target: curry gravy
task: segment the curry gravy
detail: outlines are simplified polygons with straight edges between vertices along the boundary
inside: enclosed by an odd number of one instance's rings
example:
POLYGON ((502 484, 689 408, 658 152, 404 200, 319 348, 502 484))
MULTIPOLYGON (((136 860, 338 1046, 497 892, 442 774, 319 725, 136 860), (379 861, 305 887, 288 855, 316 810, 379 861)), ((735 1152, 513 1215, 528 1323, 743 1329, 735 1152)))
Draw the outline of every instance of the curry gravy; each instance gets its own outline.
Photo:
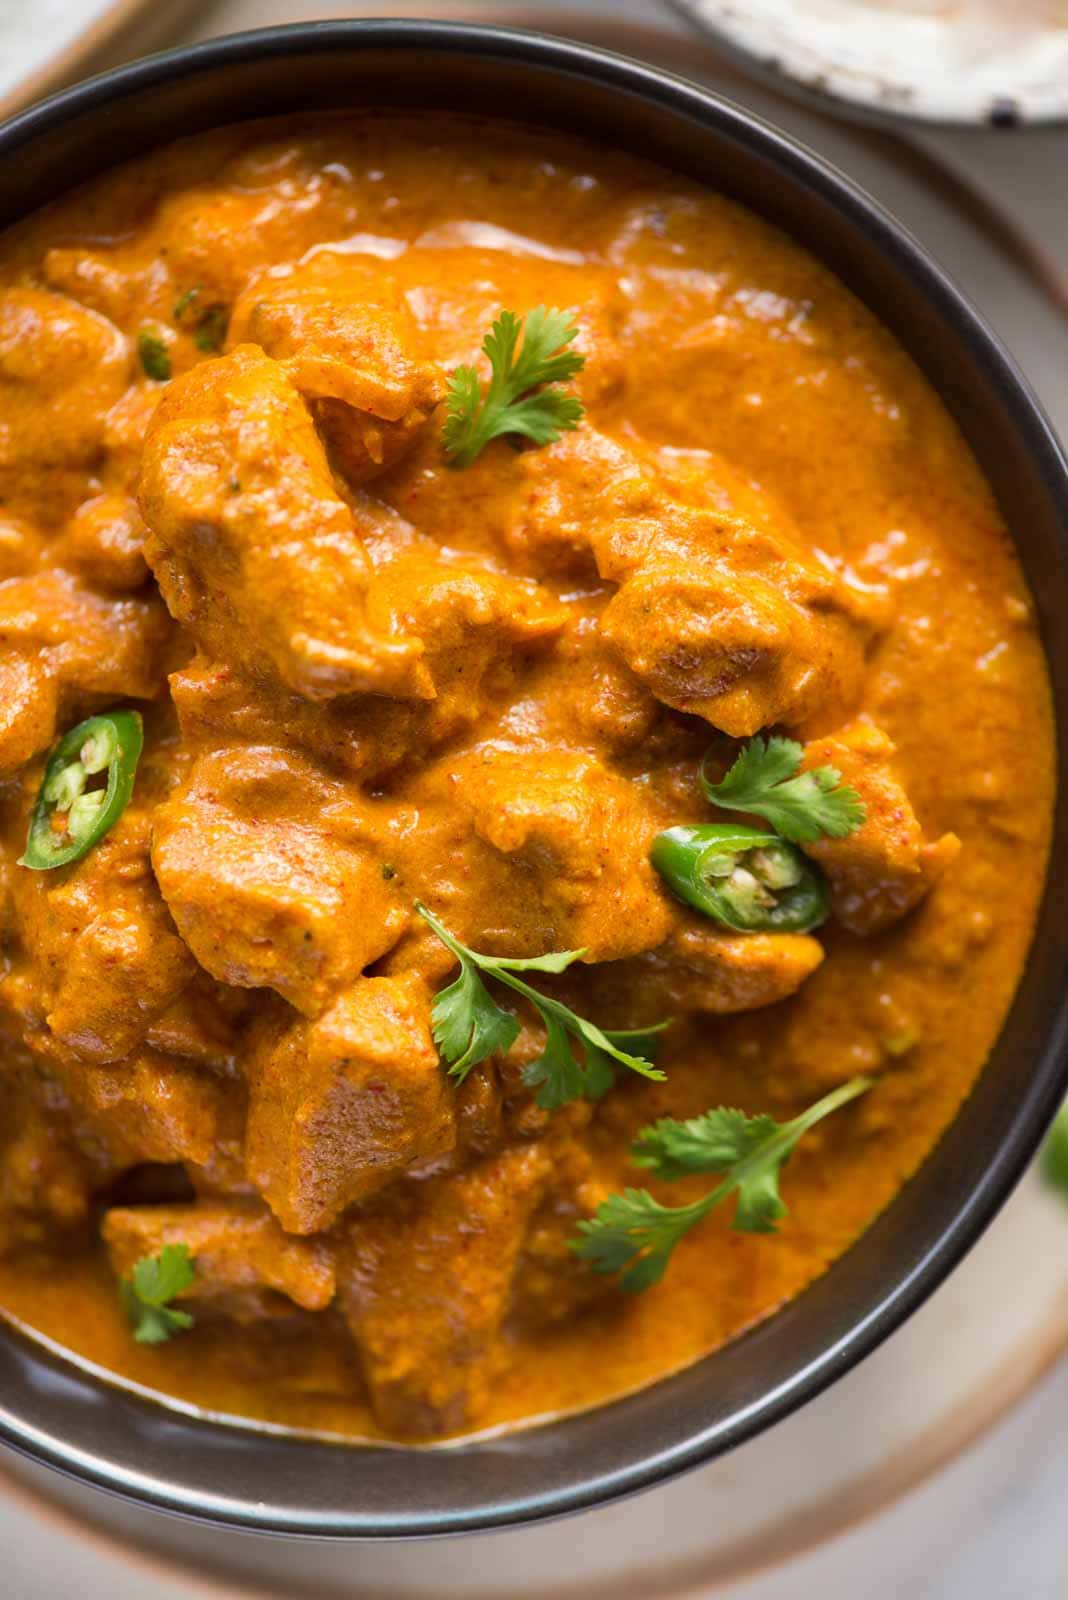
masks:
MULTIPOLYGON (((542 132, 449 119, 375 116, 260 124, 186 141, 105 176, 0 239, 0 667, 5 683, 2 808, 4 1121, 0 1126, 0 1303, 6 1313, 121 1378, 214 1411, 357 1437, 438 1437, 590 1406, 649 1383, 715 1349, 799 1293, 890 1203, 955 1115, 995 1041, 1025 961, 1047 856, 1054 777, 1050 693, 1030 597, 991 492, 943 405, 877 319, 803 249, 741 207, 658 168, 542 132), (646 862, 655 829, 712 818, 695 779, 703 752, 772 724, 805 741, 874 725, 928 841, 955 834, 961 846, 908 914, 862 937, 832 916, 813 945, 768 960, 748 998, 655 952, 708 947, 714 933, 667 895, 646 862), (634 612, 606 623, 620 585, 584 542, 631 471, 654 521, 662 498, 757 529, 776 561, 780 534, 815 583, 834 581, 860 663, 753 722, 750 700, 715 719, 717 686, 692 697, 669 639, 647 671, 634 612), (787 1117, 857 1073, 878 1079, 871 1093, 812 1132, 782 1176, 790 1214, 776 1236, 739 1235, 721 1209, 681 1244, 661 1285, 635 1297, 579 1277, 565 1235, 603 1194, 642 1181, 626 1152, 645 1123, 725 1104, 787 1117), (624 1081, 598 1105, 541 1115, 507 1067, 482 1069, 458 1092, 429 1058, 428 998, 453 972, 412 914, 421 897, 474 948, 526 954, 583 944, 597 956, 560 983, 571 1004, 608 1028, 675 1018, 660 1058, 667 1082, 624 1081), (586 417, 577 433, 540 452, 497 440, 463 471, 443 461, 439 399, 446 374, 476 353, 494 315, 544 304, 577 313, 586 417), (286 1097, 311 1058, 310 1029, 366 971, 389 988, 388 1029, 418 1038, 422 1076, 399 1112, 403 1150, 382 1187, 329 1167, 344 1113, 316 1100, 321 1156, 283 1146, 302 1115, 286 1097), (154 1348, 133 1343, 101 1234, 107 1214, 160 1205, 236 1208, 255 1235, 217 1300, 190 1301, 196 1328, 154 1348), (50 875, 15 866, 53 730, 115 702, 142 707, 148 740, 134 799, 119 828, 83 862, 50 875), (358 531, 370 574, 358 602, 389 644, 336 689, 283 630, 289 618, 355 614, 329 553, 265 571, 234 599, 223 557, 179 542, 231 495, 251 497, 235 538, 276 507, 299 541, 327 515, 358 531), (352 389, 300 391, 302 349, 283 321, 292 288, 314 300, 387 307, 406 367, 356 446, 344 432, 352 389), (393 1347, 377 1347, 375 1293, 430 1203, 455 1249, 420 1244, 421 1278, 396 1283, 393 1347), (214 444, 242 405, 259 428, 256 496, 214 444), (284 906, 264 936, 246 865, 254 850, 271 855, 284 906), (331 482, 316 464, 317 516, 300 521, 315 434, 328 440, 331 482), (170 382, 150 379, 136 357, 144 330, 166 347, 170 382), (429 1339, 438 1314, 465 1328, 458 1352, 429 1339), (478 1381, 444 1393, 434 1373, 468 1362, 478 1381), (427 1310, 427 1271, 460 1303, 427 1310), (382 573, 395 610, 385 623, 373 586, 382 573), (223 399, 211 364, 236 360, 223 399), (261 456, 288 452, 271 486, 261 456), (494 1267, 475 1258, 496 1229, 494 1267)), ((649 651, 670 626, 686 554, 658 569, 649 651)), ((652 1187, 668 1203, 703 1192, 696 1180, 652 1187)), ((534 1055, 538 1031, 527 1017, 517 1055, 534 1055)))

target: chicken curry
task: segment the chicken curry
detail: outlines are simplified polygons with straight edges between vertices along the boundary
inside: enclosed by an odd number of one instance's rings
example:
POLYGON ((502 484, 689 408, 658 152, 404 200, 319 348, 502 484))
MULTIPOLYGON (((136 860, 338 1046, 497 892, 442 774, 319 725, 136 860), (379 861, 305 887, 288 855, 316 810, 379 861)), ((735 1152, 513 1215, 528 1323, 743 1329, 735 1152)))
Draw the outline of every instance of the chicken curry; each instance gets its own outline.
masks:
POLYGON ((824 266, 755 215, 660 169, 542 132, 456 119, 374 116, 244 126, 173 145, 74 193, 0 240, 0 1309, 111 1375, 209 1410, 337 1435, 429 1441, 593 1405, 675 1371, 766 1317, 830 1265, 905 1184, 957 1111, 995 1040, 1025 960, 1046 861, 1052 786, 1051 702, 1031 602, 993 498, 953 423, 901 348, 824 266))

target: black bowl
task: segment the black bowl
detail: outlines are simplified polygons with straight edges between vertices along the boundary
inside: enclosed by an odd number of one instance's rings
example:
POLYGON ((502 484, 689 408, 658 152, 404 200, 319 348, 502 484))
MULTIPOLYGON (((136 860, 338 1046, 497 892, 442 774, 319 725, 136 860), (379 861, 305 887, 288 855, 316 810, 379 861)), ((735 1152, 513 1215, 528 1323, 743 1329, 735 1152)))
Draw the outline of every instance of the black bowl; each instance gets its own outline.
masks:
MULTIPOLYGON (((802 1405, 876 1347, 944 1278, 987 1225, 1023 1171, 1066 1088, 1068 1016, 1068 793, 1064 754, 1051 871, 1030 960, 1008 1022, 974 1093, 923 1168, 878 1222, 824 1277, 762 1326, 674 1378, 589 1413, 512 1434, 436 1449, 343 1446, 199 1419, 94 1378, 40 1343, 0 1330, 0 1438, 16 1449, 75 1477, 165 1510, 256 1530, 321 1536, 417 1536, 514 1524, 588 1507, 645 1486, 727 1450, 802 1405)), ((1068 465, 1031 391, 982 320, 907 232, 859 189, 786 136, 718 96, 657 70, 582 46, 496 28, 374 21, 307 25, 252 33, 155 56, 58 95, 0 127, 0 227, 114 163, 169 139, 235 120, 306 109, 386 104, 481 111, 571 130, 648 156, 726 192, 783 227, 825 262, 880 316, 917 360, 958 421, 999 497, 1036 597, 1059 710, 1068 704, 1068 465)))

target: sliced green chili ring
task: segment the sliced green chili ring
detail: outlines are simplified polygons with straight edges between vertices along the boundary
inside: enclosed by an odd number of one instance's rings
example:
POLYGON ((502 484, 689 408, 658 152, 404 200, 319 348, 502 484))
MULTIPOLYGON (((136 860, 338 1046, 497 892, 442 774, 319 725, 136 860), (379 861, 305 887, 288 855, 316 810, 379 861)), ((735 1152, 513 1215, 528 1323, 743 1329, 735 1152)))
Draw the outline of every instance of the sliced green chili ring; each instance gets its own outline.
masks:
POLYGON ((18 864, 34 870, 50 870, 80 859, 105 836, 124 811, 130 799, 143 743, 142 719, 138 712, 124 710, 93 716, 74 727, 57 742, 48 759, 30 823, 26 847, 18 864), (106 773, 105 783, 94 787, 92 779, 106 773), (56 818, 66 819, 62 826, 57 826, 56 818))
POLYGON ((771 832, 733 823, 674 827, 656 837, 651 852, 652 863, 678 898, 736 932, 806 932, 822 924, 829 912, 827 885, 821 870, 793 845, 771 832))

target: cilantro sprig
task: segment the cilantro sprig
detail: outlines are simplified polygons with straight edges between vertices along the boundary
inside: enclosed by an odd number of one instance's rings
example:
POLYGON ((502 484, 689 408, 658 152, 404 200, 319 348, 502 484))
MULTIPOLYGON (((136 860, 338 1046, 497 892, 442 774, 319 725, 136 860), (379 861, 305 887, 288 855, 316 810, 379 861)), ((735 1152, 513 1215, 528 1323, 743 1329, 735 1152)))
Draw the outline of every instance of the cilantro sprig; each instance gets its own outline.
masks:
POLYGON ((469 466, 494 437, 516 433, 540 445, 555 442, 563 432, 576 429, 585 411, 579 398, 553 387, 572 378, 586 363, 583 355, 567 348, 577 336, 578 326, 568 312, 539 306, 524 318, 509 310, 501 312, 481 346, 491 365, 491 379, 485 392, 475 367, 463 364, 455 369, 447 389, 444 440, 447 457, 458 467, 469 466))
POLYGON ((665 1024, 637 1031, 607 1033, 559 1001, 543 994, 515 974, 526 971, 560 974, 582 955, 582 950, 555 952, 532 958, 494 957, 475 952, 455 938, 422 902, 416 902, 417 911, 460 963, 458 979, 437 994, 432 1010, 432 1033, 452 1076, 462 1082, 473 1067, 493 1054, 506 1054, 517 1040, 521 1027, 514 1013, 497 1004, 483 980, 485 975, 525 998, 538 1013, 547 1031, 543 1052, 523 1068, 523 1082, 537 1091, 536 1104, 551 1110, 577 1098, 600 1099, 612 1086, 617 1065, 660 1082, 666 1075, 651 1060, 665 1024), (572 1040, 582 1046, 581 1058, 573 1051, 572 1040))
POLYGON ((841 839, 856 831, 865 821, 866 809, 857 791, 841 783, 841 774, 830 765, 800 772, 804 749, 798 742, 779 736, 751 738, 720 783, 712 783, 703 767, 700 780, 706 797, 718 807, 754 814, 764 818, 782 838, 796 844, 811 843, 822 837, 841 839))
POLYGON ((722 1183, 690 1205, 665 1207, 646 1190, 629 1188, 606 1198, 593 1218, 582 1222, 571 1248, 601 1274, 621 1273, 620 1287, 634 1293, 660 1282, 677 1243, 698 1223, 733 1194, 737 1197, 732 1227, 741 1232, 770 1233, 789 1211, 779 1192, 780 1171, 804 1134, 819 1121, 869 1089, 873 1080, 858 1076, 828 1094, 796 1118, 781 1124, 765 1113, 754 1116, 729 1108, 718 1108, 686 1121, 664 1118, 641 1131, 631 1147, 632 1160, 661 1179, 670 1180, 697 1173, 725 1174, 722 1183))
POLYGON ((170 1301, 190 1288, 195 1280, 195 1270, 188 1246, 181 1244, 165 1244, 157 1257, 141 1257, 133 1267, 129 1279, 121 1280, 120 1291, 123 1307, 132 1327, 135 1342, 147 1344, 166 1343, 176 1332, 192 1328, 195 1320, 187 1311, 171 1308, 170 1301))

